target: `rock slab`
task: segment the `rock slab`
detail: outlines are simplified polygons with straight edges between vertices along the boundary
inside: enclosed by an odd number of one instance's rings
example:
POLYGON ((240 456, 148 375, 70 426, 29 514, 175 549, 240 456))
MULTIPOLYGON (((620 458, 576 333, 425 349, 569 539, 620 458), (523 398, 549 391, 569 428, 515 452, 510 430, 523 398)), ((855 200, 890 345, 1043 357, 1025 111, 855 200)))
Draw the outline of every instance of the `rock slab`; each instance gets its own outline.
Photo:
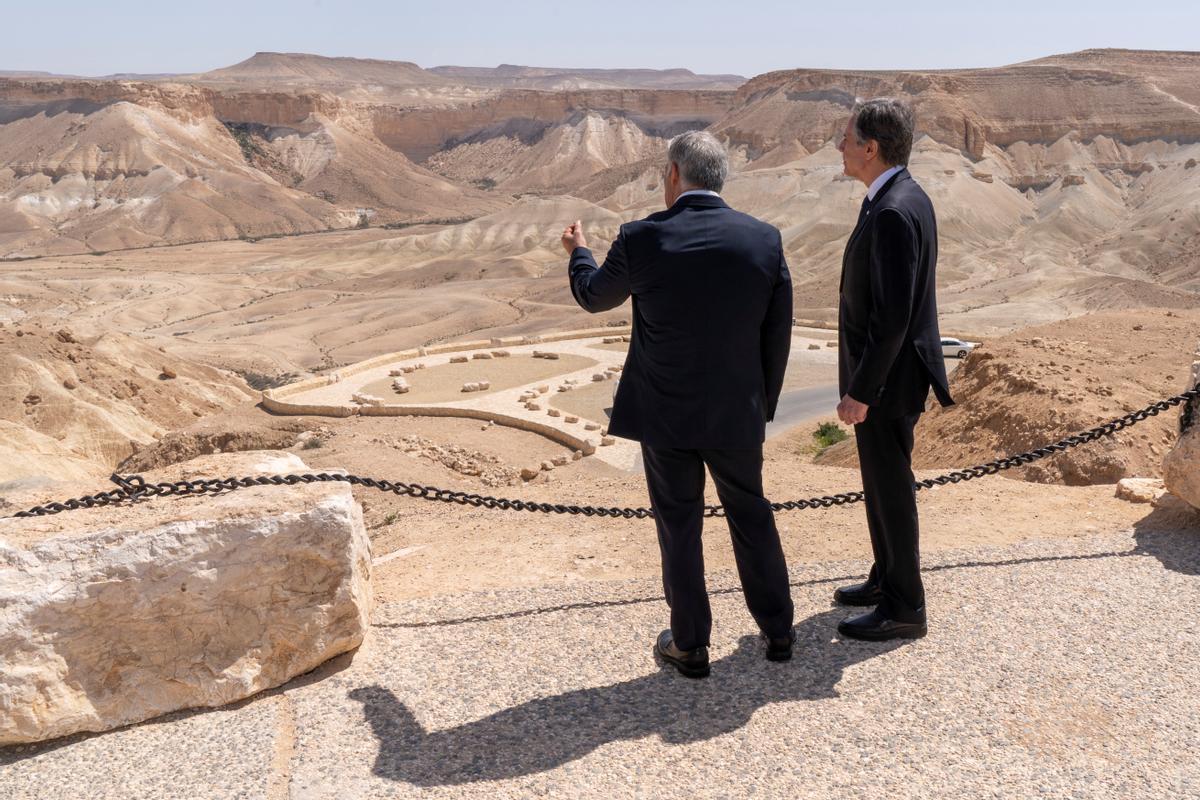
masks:
MULTIPOLYGON (((1196 509, 1200 509, 1200 404, 1193 403, 1193 420, 1190 428, 1181 432, 1179 439, 1164 459, 1163 466, 1163 481, 1168 491, 1187 502, 1196 509)), ((1200 346, 1198 346, 1195 361, 1192 368, 1192 387, 1200 387, 1200 346)))
MULTIPOLYGON (((182 709, 223 705, 279 685, 362 643, 371 611, 370 547, 359 507, 345 483, 251 488, 216 497, 160 500, 131 508, 75 511, 52 518, 0 520, 0 745, 38 741, 78 732, 107 730, 182 709)), ((293 454, 279 453, 288 471, 305 467, 293 454)))

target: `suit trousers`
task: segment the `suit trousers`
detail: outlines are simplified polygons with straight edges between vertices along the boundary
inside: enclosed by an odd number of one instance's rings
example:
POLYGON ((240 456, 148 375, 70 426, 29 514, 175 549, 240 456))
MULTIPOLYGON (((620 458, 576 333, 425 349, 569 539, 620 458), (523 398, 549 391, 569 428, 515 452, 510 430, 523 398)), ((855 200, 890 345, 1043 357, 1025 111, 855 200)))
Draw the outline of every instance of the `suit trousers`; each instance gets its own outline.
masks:
POLYGON ((705 465, 711 472, 721 504, 725 507, 736 563, 748 609, 763 633, 779 639, 790 635, 794 612, 785 560, 770 504, 762 492, 762 448, 702 450, 653 447, 643 444, 642 453, 649 494, 654 511, 661 554, 664 591, 670 611, 671 629, 676 645, 685 650, 708 645, 712 621, 705 581, 701 535, 704 509, 705 465))
POLYGON ((879 612, 896 621, 914 623, 925 621, 925 596, 920 574, 919 525, 911 461, 914 432, 920 413, 890 418, 872 409, 864 422, 854 426, 865 498, 866 514, 875 563, 867 580, 879 584, 884 598, 879 607, 879 612))

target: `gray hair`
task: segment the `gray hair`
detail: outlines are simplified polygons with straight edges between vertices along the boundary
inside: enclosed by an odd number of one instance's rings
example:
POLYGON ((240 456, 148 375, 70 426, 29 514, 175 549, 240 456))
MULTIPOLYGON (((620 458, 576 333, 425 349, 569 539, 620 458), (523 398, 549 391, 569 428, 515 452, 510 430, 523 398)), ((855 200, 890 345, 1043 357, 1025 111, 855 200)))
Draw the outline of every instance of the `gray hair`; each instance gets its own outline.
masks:
POLYGON ((728 156, 725 148, 714 135, 706 131, 691 130, 674 137, 670 142, 668 150, 668 162, 678 165, 681 178, 688 185, 717 192, 721 191, 729 170, 728 156))
POLYGON ((915 119, 911 106, 906 102, 896 98, 884 97, 858 102, 853 111, 854 129, 859 145, 874 139, 878 144, 882 160, 890 166, 907 166, 913 143, 915 119))

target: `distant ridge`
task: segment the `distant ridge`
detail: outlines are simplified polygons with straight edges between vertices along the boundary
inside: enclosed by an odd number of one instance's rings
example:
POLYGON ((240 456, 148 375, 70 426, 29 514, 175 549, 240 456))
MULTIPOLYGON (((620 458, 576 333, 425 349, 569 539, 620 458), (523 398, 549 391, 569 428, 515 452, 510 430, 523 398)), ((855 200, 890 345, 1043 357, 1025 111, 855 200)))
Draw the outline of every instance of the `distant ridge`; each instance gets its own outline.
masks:
POLYGON ((577 90, 582 89, 734 90, 747 81, 740 75, 703 75, 682 68, 662 70, 648 69, 587 69, 551 68, 504 64, 494 67, 439 66, 426 70, 413 62, 326 56, 298 53, 259 52, 238 64, 190 76, 171 76, 197 83, 219 86, 252 86, 265 89, 301 86, 343 92, 358 90, 368 86, 378 86, 393 89, 436 88, 456 86, 489 89, 577 90))
POLYGON ((503 64, 494 68, 451 66, 432 67, 428 71, 445 77, 479 85, 506 88, 627 88, 733 90, 747 81, 744 76, 729 74, 698 74, 683 68, 659 70, 651 69, 590 69, 550 68, 503 64))
POLYGON ((187 77, 192 81, 201 83, 234 84, 304 85, 310 87, 340 86, 351 83, 379 84, 393 87, 445 85, 446 81, 411 62, 343 57, 332 57, 299 53, 259 52, 238 64, 187 77))

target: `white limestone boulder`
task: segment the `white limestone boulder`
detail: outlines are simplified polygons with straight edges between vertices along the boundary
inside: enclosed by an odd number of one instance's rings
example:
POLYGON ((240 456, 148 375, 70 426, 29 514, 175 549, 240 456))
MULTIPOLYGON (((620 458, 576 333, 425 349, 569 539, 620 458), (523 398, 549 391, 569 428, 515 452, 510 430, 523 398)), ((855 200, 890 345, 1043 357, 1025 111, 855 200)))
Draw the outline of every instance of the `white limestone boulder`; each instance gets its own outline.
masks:
MULTIPOLYGON (((1200 404, 1194 404, 1193 421, 1189 429, 1182 432, 1174 446, 1164 459, 1163 468, 1163 479, 1166 490, 1200 510, 1200 404)), ((1200 347, 1198 347, 1195 361, 1192 368, 1192 386, 1200 386, 1200 347)))
MULTIPOLYGON (((256 487, 217 496, 160 499, 128 507, 71 511, 51 517, 0 520, 0 745, 38 741, 83 731, 103 731, 181 709, 225 705, 281 684, 360 644, 369 625, 371 548, 359 508, 346 483, 256 487)), ((194 477, 308 471, 297 456, 283 451, 209 456, 147 477, 152 482, 194 477)))

